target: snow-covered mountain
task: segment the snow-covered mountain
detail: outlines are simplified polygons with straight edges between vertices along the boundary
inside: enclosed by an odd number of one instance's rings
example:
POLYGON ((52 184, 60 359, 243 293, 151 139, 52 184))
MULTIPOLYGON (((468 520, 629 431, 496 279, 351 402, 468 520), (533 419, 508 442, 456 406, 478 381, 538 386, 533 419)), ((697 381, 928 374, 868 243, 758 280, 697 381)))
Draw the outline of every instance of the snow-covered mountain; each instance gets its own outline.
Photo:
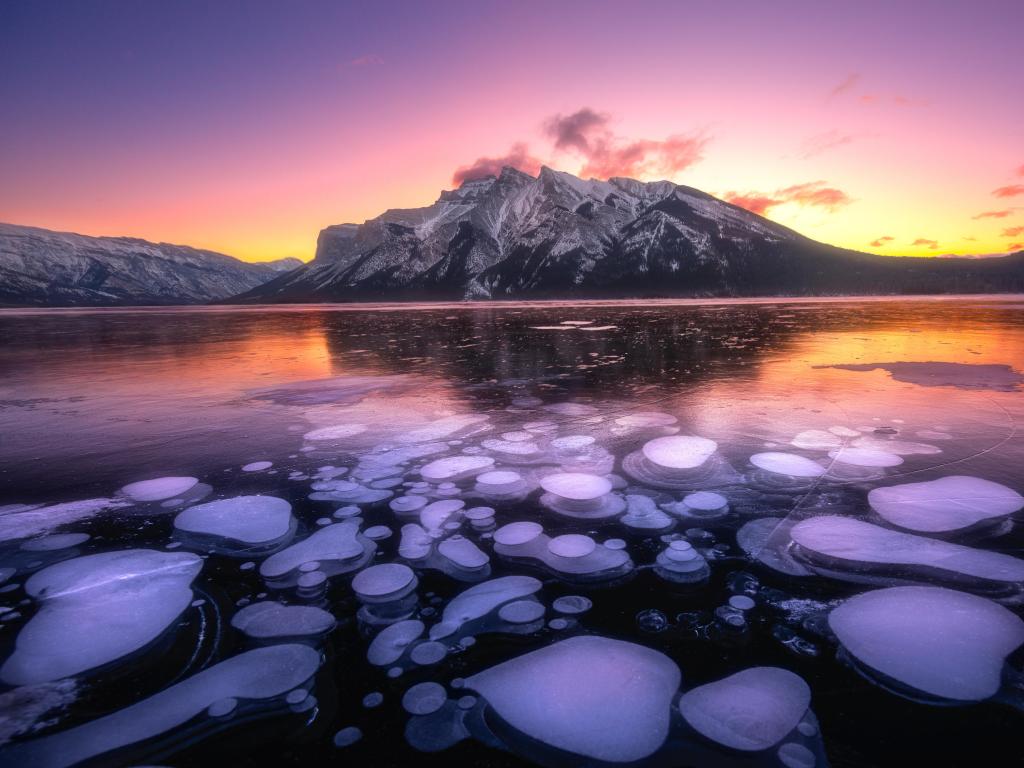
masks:
POLYGON ((233 299, 240 302, 308 301, 452 298, 753 295, 1003 291, 1024 289, 1024 256, 985 260, 892 258, 849 251, 815 242, 757 215, 692 188, 665 181, 645 183, 631 179, 585 180, 544 167, 536 178, 507 166, 499 176, 465 182, 458 190, 443 192, 433 205, 416 209, 394 209, 364 223, 329 226, 320 233, 315 260, 233 299))
POLYGON ((215 301, 247 291, 286 271, 302 264, 297 258, 264 263, 247 263, 226 255, 179 245, 157 244, 134 238, 93 237, 0 223, 0 304, 52 306, 87 305, 188 304, 215 301))

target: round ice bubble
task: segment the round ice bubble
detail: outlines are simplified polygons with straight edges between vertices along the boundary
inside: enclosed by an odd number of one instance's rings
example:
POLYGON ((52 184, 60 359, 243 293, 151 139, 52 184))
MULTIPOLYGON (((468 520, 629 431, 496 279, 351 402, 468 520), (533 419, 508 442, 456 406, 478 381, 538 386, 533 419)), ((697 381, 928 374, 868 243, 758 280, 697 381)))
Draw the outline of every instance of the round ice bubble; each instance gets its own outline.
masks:
POLYGON ((867 448, 845 447, 840 449, 829 451, 829 457, 838 462, 855 466, 874 468, 886 468, 902 465, 904 460, 900 456, 882 451, 867 448))
POLYGON ((541 603, 530 600, 521 600, 508 603, 499 609, 499 618, 507 622, 514 624, 527 624, 541 619, 544 615, 545 611, 544 607, 541 603))
POLYGON ((308 432, 304 436, 306 440, 317 441, 322 441, 337 440, 358 435, 368 430, 368 426, 360 424, 340 424, 338 425, 324 427, 308 432))
POLYGON ((717 450, 717 443, 705 438, 690 436, 668 436, 654 439, 644 444, 642 451, 645 458, 653 464, 664 469, 673 470, 694 469, 704 464, 717 450))
POLYGON ((482 471, 494 465, 494 461, 492 457, 460 455, 438 459, 424 466, 420 471, 421 476, 426 480, 433 482, 438 482, 456 479, 482 471))
POLYGON ((825 467, 817 462, 797 454, 781 452, 765 452, 752 455, 749 460, 754 466, 771 473, 800 478, 814 478, 822 476, 826 471, 825 467))
POLYGON ((352 582, 352 588, 359 597, 365 600, 378 600, 385 599, 404 591, 414 584, 416 579, 415 575, 409 567, 398 563, 385 563, 371 566, 356 574, 352 582))
POLYGON ((131 483, 121 488, 121 492, 133 500, 142 502, 159 501, 176 497, 187 492, 198 483, 198 479, 194 477, 184 477, 168 476, 131 483))
POLYGON ((589 536, 578 534, 566 534, 551 538, 547 545, 549 552, 560 557, 571 558, 583 557, 592 553, 596 547, 595 541, 589 536))
POLYGON ((435 712, 441 708, 447 700, 446 690, 440 684, 432 682, 424 682, 413 686, 407 690, 402 699, 402 706, 409 713, 415 715, 426 715, 435 712))
POLYGON ((576 501, 587 501, 597 499, 609 493, 613 489, 610 480, 600 476, 584 473, 554 473, 541 479, 540 483, 542 488, 546 491, 560 497, 576 501))
POLYGON ((508 546, 513 546, 527 543, 535 539, 543 533, 543 528, 540 524, 530 521, 521 521, 507 524, 496 530, 493 536, 495 543, 508 546))

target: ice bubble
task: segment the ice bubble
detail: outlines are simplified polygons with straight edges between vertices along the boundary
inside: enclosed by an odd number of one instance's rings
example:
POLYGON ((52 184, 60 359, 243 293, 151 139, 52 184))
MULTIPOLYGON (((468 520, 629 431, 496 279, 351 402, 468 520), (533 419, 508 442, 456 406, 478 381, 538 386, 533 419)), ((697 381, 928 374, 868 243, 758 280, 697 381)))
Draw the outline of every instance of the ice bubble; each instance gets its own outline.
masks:
POLYGON ((660 469, 669 470, 687 470, 699 467, 717 451, 717 443, 706 438, 687 436, 668 436, 651 440, 644 444, 642 451, 644 458, 660 469))
POLYGON ((465 507, 465 502, 454 499, 448 499, 433 502, 422 509, 420 513, 420 523, 428 533, 437 532, 457 513, 465 507))
POLYGON ((359 435, 367 431, 368 427, 362 424, 340 424, 316 429, 305 434, 304 439, 312 441, 325 441, 338 440, 359 435))
POLYGON ((543 533, 543 528, 540 524, 530 521, 521 521, 507 524, 496 530, 493 537, 495 543, 504 545, 513 546, 527 543, 535 539, 543 533))
POLYGON ((804 745, 794 742, 781 745, 777 752, 777 756, 781 764, 786 768, 813 768, 816 764, 816 758, 813 752, 804 745))
POLYGON ((625 508, 625 501, 611 493, 612 485, 607 478, 589 473, 572 472, 549 474, 540 480, 541 487, 547 492, 541 497, 541 503, 554 511, 570 517, 599 519, 619 515, 625 508))
POLYGON ((397 622, 386 627, 378 633, 369 646, 367 653, 367 659, 370 664, 381 667, 394 665, 406 652, 411 644, 424 634, 425 626, 421 621, 409 619, 397 622))
POLYGON ((291 514, 291 505, 285 500, 270 496, 253 495, 229 498, 192 506, 177 515, 174 521, 175 530, 190 534, 227 540, 228 545, 258 546, 277 545, 291 537, 298 525, 291 514))
POLYGON ((269 461, 259 461, 247 464, 242 467, 242 471, 249 472, 256 472, 268 469, 274 464, 269 461))
POLYGON ((419 510, 426 506, 429 501, 426 497, 415 495, 407 495, 392 499, 389 503, 389 507, 395 512, 402 516, 409 515, 418 515, 419 510))
MULTIPOLYGON (((859 448, 870 450, 875 450, 898 455, 933 455, 941 453, 941 449, 935 446, 921 443, 889 439, 884 439, 871 435, 864 435, 853 441, 853 446, 859 448)), ((946 440, 950 437, 946 435, 946 440)))
POLYGON ((489 521, 493 521, 495 514, 495 509, 491 507, 480 506, 467 509, 464 513, 465 517, 472 522, 489 521))
POLYGON ((529 458, 540 454, 540 447, 534 442, 510 441, 495 439, 488 439, 481 442, 481 447, 490 451, 506 455, 506 460, 511 461, 515 458, 529 458))
POLYGON ((630 762, 643 759, 658 751, 669 735, 671 703, 682 679, 678 667, 665 655, 636 644, 593 636, 583 636, 567 639, 507 661, 468 678, 464 685, 480 694, 501 720, 515 731, 551 747, 588 758, 608 762, 630 762))
POLYGON ((667 547, 656 556, 655 571, 660 577, 672 582, 686 584, 693 584, 705 581, 710 575, 710 568, 706 560, 688 541, 677 539, 669 542, 667 547))
POLYGON ((620 426, 634 428, 640 428, 663 427, 675 425, 678 421, 676 417, 670 414, 658 412, 639 412, 616 418, 615 423, 620 426))
POLYGON ((938 699, 960 701, 979 701, 993 696, 1000 688, 1005 658, 1024 642, 1024 622, 1002 606, 978 596, 937 587, 908 586, 876 590, 854 596, 832 611, 829 617, 829 625, 845 649, 863 666, 887 679, 938 699))
POLYGON ((179 477, 169 476, 131 483, 121 488, 121 492, 135 501, 143 502, 160 501, 173 498, 185 493, 198 483, 198 479, 193 477, 179 477))
POLYGON ((360 567, 371 558, 377 546, 359 533, 359 523, 355 521, 346 521, 321 528, 306 539, 270 556, 260 567, 260 574, 276 587, 296 583, 299 568, 306 562, 317 562, 325 573, 332 575, 349 572, 360 567))
POLYGON ((626 495, 627 513, 620 518, 621 523, 632 529, 644 532, 664 532, 672 529, 675 525, 674 519, 660 509, 650 497, 642 495, 626 495))
POLYGON ((442 418, 400 436, 398 441, 410 443, 420 443, 446 439, 486 423, 490 418, 485 415, 456 415, 442 418))
POLYGON ((242 701, 266 700, 281 696, 310 680, 320 665, 320 653, 306 645, 284 644, 251 650, 223 661, 129 707, 79 726, 9 747, 3 757, 9 765, 37 766, 41 768, 63 768, 84 763, 104 754, 152 739, 182 727, 217 703, 232 698, 242 701))
POLYGON ((734 595, 728 599, 729 606, 737 610, 740 610, 745 612, 753 609, 756 605, 755 601, 747 595, 734 595))
POLYGON ((783 740, 801 721, 810 704, 811 692, 806 683, 798 676, 786 670, 773 667, 757 667, 747 669, 720 680, 697 687, 685 693, 679 701, 680 712, 689 725, 707 738, 729 748, 744 751, 758 751, 768 749, 783 740))
POLYGON ((472 541, 461 536, 452 536, 438 543, 438 553, 460 568, 473 570, 483 568, 489 564, 489 557, 476 546, 472 541))
POLYGON ((541 582, 533 577, 514 575, 490 580, 473 586, 457 595, 445 608, 441 622, 430 629, 430 637, 434 640, 445 638, 460 632, 466 625, 484 617, 505 603, 524 598, 534 594, 541 588, 541 582))
POLYGON ((525 493, 528 489, 528 484, 520 473, 508 470, 495 470, 486 472, 477 476, 475 490, 485 496, 498 497, 505 497, 525 493))
POLYGON ((383 694, 379 692, 372 692, 363 697, 362 703, 365 708, 375 708, 381 705, 384 700, 383 694))
POLYGON ((814 478, 822 476, 826 471, 824 466, 810 459, 796 454, 781 452, 763 452, 751 456, 750 461, 754 466, 771 473, 798 478, 814 478))
POLYGON ((922 577, 946 579, 969 586, 972 579, 978 589, 999 589, 1017 594, 1024 580, 1024 561, 1005 554, 962 546, 943 541, 891 530, 856 519, 828 515, 810 518, 797 523, 790 532, 793 542, 799 546, 798 554, 808 560, 812 566, 827 569, 830 575, 858 581, 871 581, 879 566, 890 566, 905 577, 915 573, 922 577))
POLYGON ((605 541, 604 545, 607 549, 614 550, 623 550, 627 548, 627 543, 625 540, 617 538, 612 538, 605 541))
POLYGON ((720 494, 707 491, 699 491, 685 496, 681 502, 663 504, 661 508, 683 519, 692 519, 713 520, 724 516, 729 512, 728 500, 720 494))
POLYGON ((558 612, 567 615, 576 615, 584 613, 590 610, 593 604, 589 598, 579 595, 569 595, 556 598, 551 606, 558 612))
POLYGON ((67 560, 39 571, 26 581, 25 592, 40 603, 40 609, 19 632, 14 651, 0 669, 0 679, 11 685, 23 685, 49 681, 82 673, 143 649, 172 626, 194 599, 190 584, 202 568, 202 560, 193 554, 138 549, 96 554, 67 560))
POLYGON ((91 518, 102 512, 131 506, 131 502, 122 499, 102 498, 96 498, 44 506, 20 505, 9 505, 0 516, 0 542, 27 538, 52 531, 60 527, 91 518))
POLYGON ((312 606, 288 606, 272 601, 261 601, 245 606, 232 617, 231 625, 251 638, 259 640, 306 637, 326 634, 335 627, 334 617, 326 611, 312 606))
POLYGON ((447 646, 442 643, 433 641, 429 641, 420 643, 414 646, 410 653, 410 660, 414 663, 421 666, 430 666, 438 663, 445 658, 448 652, 447 646))
POLYGON ((499 618, 513 624, 528 624, 539 620, 544 617, 545 610, 544 605, 534 600, 521 600, 505 604, 499 610, 499 618))
POLYGON ((582 450, 594 444, 596 439, 591 436, 583 435, 572 435, 553 439, 550 443, 551 447, 557 451, 562 451, 566 452, 582 450))
POLYGON ((409 713, 415 715, 427 715, 437 711, 447 702, 447 694, 445 688, 438 683, 430 682, 424 682, 413 686, 407 690, 402 699, 402 706, 409 713))
POLYGON ((837 426, 832 426, 828 428, 828 432, 840 437, 851 438, 855 438, 861 435, 861 431, 844 426, 839 425, 837 426))
POLYGON ((227 717, 233 714, 237 710, 238 704, 238 700, 232 697, 228 697, 217 701, 211 704, 207 709, 207 713, 210 717, 217 718, 227 717))
POLYGON ((502 433, 501 438, 506 441, 513 442, 522 442, 534 440, 534 434, 527 431, 513 431, 502 433))
MULTIPOLYGON (((795 447, 807 450, 819 450, 826 451, 840 448, 843 444, 843 440, 838 436, 830 431, 818 430, 807 430, 796 435, 790 443, 795 447)), ((856 436, 860 433, 854 433, 856 436)))
POLYGON ((572 417, 587 416, 598 413, 598 409, 593 406, 581 403, 567 402, 545 405, 544 410, 560 415, 572 417))
POLYGON ((565 534, 550 539, 547 545, 548 551, 557 556, 568 558, 579 558, 590 554, 596 549, 596 543, 591 537, 579 534, 565 534))
POLYGON ((338 731, 333 738, 334 745, 338 748, 342 748, 350 746, 361 740, 363 734, 359 728, 354 726, 348 726, 338 731))
POLYGON ((784 574, 792 576, 806 576, 813 575, 811 571, 792 557, 788 549, 791 543, 790 532, 797 521, 784 518, 767 517, 752 520, 744 524, 737 533, 737 544, 749 555, 767 567, 784 574))
POLYGON ((46 552, 72 548, 84 543, 90 539, 90 535, 83 533, 68 533, 64 534, 52 534, 23 542, 20 546, 20 550, 32 552, 46 552))
POLYGON ((392 534, 392 530, 388 526, 382 525, 372 526, 366 529, 365 536, 370 539, 375 541, 389 538, 392 534))
POLYGON ((495 464, 492 457, 459 455, 440 459, 431 462, 421 468, 420 473, 424 480, 436 482, 460 479, 481 473, 495 464))
POLYGON ((1024 507, 1024 497, 1012 489, 998 483, 971 476, 953 475, 926 482, 910 483, 872 489, 868 495, 868 503, 879 516, 891 523, 905 529, 926 533, 949 533, 1002 520, 1024 507))
POLYGON ((386 563, 368 567, 356 574, 352 582, 352 589, 363 603, 382 603, 394 601, 411 593, 418 586, 415 574, 408 566, 397 563, 386 563))
POLYGON ((898 455, 868 448, 845 447, 837 450, 829 451, 829 457, 838 462, 861 467, 886 468, 902 465, 904 460, 898 455))
POLYGON ((410 523, 402 527, 401 538, 398 550, 399 556, 405 559, 413 561, 421 560, 428 557, 432 552, 435 540, 421 525, 410 523))

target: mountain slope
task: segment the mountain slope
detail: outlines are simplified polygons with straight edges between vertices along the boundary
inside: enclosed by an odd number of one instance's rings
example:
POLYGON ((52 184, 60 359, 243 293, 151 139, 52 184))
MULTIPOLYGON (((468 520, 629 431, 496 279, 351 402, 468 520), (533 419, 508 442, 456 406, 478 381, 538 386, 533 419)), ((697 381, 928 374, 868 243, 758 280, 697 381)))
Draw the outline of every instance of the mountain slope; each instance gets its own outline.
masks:
POLYGON ((700 191, 668 182, 640 182, 632 179, 586 180, 544 167, 536 178, 506 166, 498 177, 469 181, 456 190, 444 192, 432 206, 416 209, 393 209, 361 225, 341 224, 321 231, 315 260, 231 300, 241 302, 283 302, 447 298, 671 296, 823 295, 869 293, 992 292, 1024 290, 1024 255, 982 260, 883 257, 830 247, 700 191))
POLYGON ((247 263, 222 254, 179 245, 157 244, 133 238, 93 237, 0 223, 0 304, 49 306, 207 303, 247 291, 302 263, 295 258, 265 263, 247 263))

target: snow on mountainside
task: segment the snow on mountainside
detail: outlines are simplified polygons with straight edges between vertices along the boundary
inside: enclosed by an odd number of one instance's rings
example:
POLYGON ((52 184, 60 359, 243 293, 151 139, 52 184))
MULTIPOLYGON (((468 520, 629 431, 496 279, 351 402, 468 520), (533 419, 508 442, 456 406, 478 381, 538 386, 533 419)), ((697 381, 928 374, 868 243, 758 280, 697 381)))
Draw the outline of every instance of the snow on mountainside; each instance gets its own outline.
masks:
POLYGON ((329 226, 320 233, 315 260, 232 300, 244 302, 543 297, 763 295, 1009 291, 1024 289, 1024 260, 1020 256, 987 260, 890 258, 849 251, 818 243, 764 218, 699 191, 666 181, 642 182, 633 179, 585 180, 544 167, 536 178, 507 166, 499 176, 465 182, 458 190, 442 192, 435 204, 419 209, 393 209, 364 223, 329 226))
POLYGON ((302 263, 296 258, 264 263, 246 263, 226 255, 179 245, 157 244, 134 238, 92 237, 0 223, 0 304, 50 306, 206 303, 247 291, 302 263))

